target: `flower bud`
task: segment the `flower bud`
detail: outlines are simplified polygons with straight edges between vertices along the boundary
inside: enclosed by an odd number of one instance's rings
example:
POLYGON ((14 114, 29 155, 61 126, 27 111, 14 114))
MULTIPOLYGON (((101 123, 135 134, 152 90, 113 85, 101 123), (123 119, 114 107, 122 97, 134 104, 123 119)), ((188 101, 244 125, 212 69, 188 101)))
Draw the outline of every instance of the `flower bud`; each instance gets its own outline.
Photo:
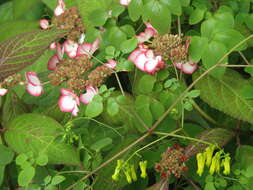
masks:
POLYGON ((141 171, 141 176, 142 178, 146 178, 147 176, 147 171, 146 173, 147 165, 147 160, 145 161, 140 161, 139 164, 141 171))

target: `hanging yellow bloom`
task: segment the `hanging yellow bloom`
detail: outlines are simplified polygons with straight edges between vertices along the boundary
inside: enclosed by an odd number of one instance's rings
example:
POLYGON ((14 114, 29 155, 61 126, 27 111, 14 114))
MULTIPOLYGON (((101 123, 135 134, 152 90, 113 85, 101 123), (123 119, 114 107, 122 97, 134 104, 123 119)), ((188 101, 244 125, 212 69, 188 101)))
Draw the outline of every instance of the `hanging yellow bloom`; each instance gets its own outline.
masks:
POLYGON ((205 150, 205 154, 204 152, 206 159, 206 166, 209 167, 211 165, 213 153, 215 149, 216 146, 214 145, 210 145, 212 146, 208 146, 205 150))
POLYGON ((197 162, 198 170, 197 168, 197 173, 200 177, 203 173, 205 164, 205 154, 201 153, 198 153, 196 157, 197 157, 197 162))
POLYGON ((120 170, 122 169, 124 161, 123 163, 123 160, 117 160, 117 165, 115 169, 113 176, 112 174, 112 178, 114 181, 118 181, 119 179, 120 170))
POLYGON ((147 176, 146 170, 147 168, 147 160, 145 161, 140 161, 139 164, 141 171, 141 178, 146 178, 147 176))
POLYGON ((137 175, 136 174, 134 165, 132 163, 131 168, 131 176, 133 180, 133 181, 137 181, 137 175))
POLYGON ((215 171, 218 172, 220 171, 220 158, 222 151, 220 151, 216 153, 212 159, 211 165, 209 171, 210 174, 213 175, 215 171))
POLYGON ((228 153, 227 155, 226 153, 223 163, 224 168, 223 173, 225 175, 229 175, 230 173, 230 161, 231 159, 228 153))
POLYGON ((128 164, 125 168, 124 172, 128 183, 131 184, 132 182, 131 173, 131 169, 129 165, 128 164))

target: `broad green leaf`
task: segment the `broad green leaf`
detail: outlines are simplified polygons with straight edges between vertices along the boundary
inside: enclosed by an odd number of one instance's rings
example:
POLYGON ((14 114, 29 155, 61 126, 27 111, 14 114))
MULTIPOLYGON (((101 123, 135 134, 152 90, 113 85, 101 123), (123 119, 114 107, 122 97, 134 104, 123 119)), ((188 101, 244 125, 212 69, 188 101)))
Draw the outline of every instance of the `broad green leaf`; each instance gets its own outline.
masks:
POLYGON ((39 29, 39 25, 37 21, 32 21, 20 20, 16 20, 14 21, 2 22, 0 25, 0 42, 2 42, 16 36, 17 35, 21 33, 35 31, 33 30, 39 29))
POLYGON ((215 186, 213 182, 209 182, 205 184, 204 190, 216 190, 215 186))
POLYGON ((4 178, 5 171, 4 173, 5 169, 5 165, 0 165, 0 188, 3 182, 4 178))
MULTIPOLYGON (((232 29, 229 29, 221 31, 215 33, 214 36, 213 40, 225 44, 228 50, 232 49, 232 48, 246 38, 241 34, 241 33, 236 30, 232 29)), ((239 47, 234 50, 235 51, 241 51, 246 49, 247 48, 247 44, 245 43, 239 47)))
POLYGON ((5 3, 0 5, 0 19, 1 17, 0 23, 12 20, 13 18, 13 2, 9 1, 5 3))
MULTIPOLYGON (((234 137, 235 133, 232 131, 227 129, 221 128, 215 128, 213 129, 208 129, 199 134, 196 138, 202 140, 212 143, 216 144, 220 147, 222 147, 225 145, 234 137)), ((185 153, 188 157, 193 156, 200 152, 203 152, 208 145, 198 142, 194 142, 196 143, 189 144, 186 149, 185 152, 185 153)))
POLYGON ((162 116, 165 111, 165 109, 164 105, 160 102, 156 100, 153 100, 150 105, 150 109, 155 120, 157 120, 162 116))
POLYGON ((125 7, 120 5, 116 5, 112 7, 112 12, 111 16, 113 17, 117 17, 122 13, 124 12, 125 8, 125 7))
POLYGON ((241 169, 245 169, 245 170, 249 167, 251 166, 252 168, 253 162, 253 146, 246 145, 242 145, 242 146, 237 147, 235 158, 235 159, 240 165, 241 169))
POLYGON ((147 94, 152 92, 154 85, 156 81, 156 78, 155 77, 148 74, 144 74, 146 75, 143 75, 140 79, 138 83, 138 88, 140 93, 142 93, 147 94))
POLYGON ((222 26, 222 28, 224 28, 225 30, 225 28, 229 29, 234 28, 234 18, 231 12, 217 12, 214 16, 214 17, 217 21, 217 26, 218 28, 222 26))
POLYGON ((200 95, 200 91, 198 90, 191 90, 191 91, 187 93, 187 97, 194 98, 198 97, 200 95))
POLYGON ((115 116, 119 111, 119 105, 115 99, 116 98, 111 98, 113 97, 109 98, 108 97, 107 104, 107 112, 110 114, 108 115, 115 116))
POLYGON ((159 33, 164 34, 169 32, 170 31, 171 19, 171 14, 169 9, 160 2, 159 1, 151 0, 144 6, 145 12, 145 16, 150 20, 153 27, 157 29, 159 33))
POLYGON ((133 37, 135 34, 135 30, 133 26, 128 24, 121 26, 120 29, 122 31, 128 36, 126 37, 133 37))
POLYGON ((129 53, 133 51, 137 46, 137 38, 133 37, 133 38, 127 40, 121 43, 120 48, 122 52, 126 54, 127 53, 129 53))
POLYGON ((93 98, 93 101, 87 105, 87 107, 85 113, 86 116, 91 118, 96 117, 102 113, 103 111, 103 104, 102 100, 97 100, 96 102, 93 98))
POLYGON ((53 185, 57 185, 64 181, 66 178, 64 176, 58 175, 56 177, 55 175, 52 179, 51 184, 53 185))
POLYGON ((25 186, 29 184, 35 175, 35 171, 34 167, 30 166, 31 167, 27 167, 20 172, 18 176, 18 184, 22 186, 25 186))
POLYGON ((181 4, 180 0, 161 0, 161 1, 164 5, 168 6, 168 7, 172 14, 179 16, 183 13, 182 12, 181 4))
POLYGON ((249 177, 253 177, 253 165, 249 166, 246 170, 246 171, 244 175, 249 178, 249 177))
POLYGON ((90 146, 90 148, 96 151, 96 152, 100 152, 101 150, 102 149, 107 146, 112 144, 112 139, 108 137, 106 138, 104 138, 99 140, 90 146))
POLYGON ((135 22, 136 21, 139 19, 142 14, 143 10, 143 4, 142 0, 132 0, 128 6, 128 11, 130 19, 135 22))
POLYGON ((111 45, 112 45, 118 49, 120 49, 121 43, 125 41, 127 39, 127 35, 118 27, 115 26, 115 27, 110 28, 109 33, 109 37, 108 39, 111 45))
POLYGON ((36 164, 38 164, 40 166, 45 166, 48 162, 48 156, 46 154, 40 153, 36 160, 36 164))
MULTIPOLYGON (((235 118, 253 123, 253 109, 252 102, 246 99, 241 93, 241 88, 246 85, 249 85, 249 81, 244 79, 236 72, 228 68, 225 75, 220 78, 216 78, 209 74, 202 78, 195 86, 195 88, 201 91, 200 98, 207 103, 212 107, 217 109, 235 118)), ((201 74, 198 71, 194 76, 194 78, 198 77, 201 74)))
POLYGON ((134 68, 134 64, 130 61, 126 60, 121 61, 123 62, 119 62, 116 66, 116 70, 117 72, 124 71, 133 71, 135 67, 134 68))
POLYGON ((249 14, 247 18, 246 20, 245 18, 245 23, 250 30, 253 31, 253 14, 249 14))
POLYGON ((89 18, 88 16, 90 22, 95 26, 103 26, 108 18, 109 15, 108 14, 104 9, 97 9, 93 11, 89 14, 89 18))
POLYGON ((204 17, 205 11, 207 10, 203 9, 197 8, 195 9, 191 12, 189 20, 189 24, 192 25, 199 23, 204 17))
POLYGON ((21 18, 24 14, 27 14, 27 12, 33 9, 36 5, 37 4, 41 3, 40 0, 28 0, 30 1, 24 0, 13 0, 13 14, 15 19, 17 19, 21 18))
POLYGON ((208 39, 204 37, 195 36, 194 35, 191 39, 189 50, 190 61, 191 59, 194 62, 199 62, 204 51, 207 48, 208 44, 208 39))
POLYGON ((201 23, 201 36, 205 37, 210 39, 212 36, 213 32, 215 29, 217 22, 215 19, 211 18, 212 19, 209 19, 201 23))
POLYGON ((186 7, 190 4, 190 0, 180 0, 181 5, 185 7, 186 7))
POLYGON ((24 163, 28 160, 28 156, 24 153, 19 154, 16 158, 15 163, 20 166, 24 165, 24 163))
POLYGON ((56 140, 56 138, 64 134, 63 127, 59 123, 52 119, 48 117, 37 114, 24 114, 17 117, 9 124, 4 136, 7 143, 15 152, 20 153, 26 153, 32 151, 33 155, 38 155, 42 152, 48 156, 48 163, 53 164, 58 164, 79 165, 79 159, 78 155, 76 151, 72 146, 56 140))
POLYGON ((39 31, 25 33, 18 35, 15 37, 4 42, 0 43, 0 80, 21 70, 26 67, 30 65, 39 58, 52 42, 63 36, 66 32, 66 31, 51 29, 53 30, 39 31))
POLYGON ((11 163, 11 160, 12 162, 14 156, 14 152, 12 150, 5 146, 1 144, 0 145, 0 151, 1 155, 0 160, 0 166, 6 165, 10 163, 11 163))
MULTIPOLYGON (((224 44, 219 42, 213 41, 210 44, 209 42, 207 49, 206 47, 202 55, 202 62, 205 68, 207 69, 218 63, 223 56, 227 53, 227 50, 224 44)), ((223 67, 219 67, 210 72, 215 76, 219 77, 223 75, 225 71, 225 68, 223 67)), ((219 64, 223 64, 227 62, 227 56, 226 58, 219 64)))

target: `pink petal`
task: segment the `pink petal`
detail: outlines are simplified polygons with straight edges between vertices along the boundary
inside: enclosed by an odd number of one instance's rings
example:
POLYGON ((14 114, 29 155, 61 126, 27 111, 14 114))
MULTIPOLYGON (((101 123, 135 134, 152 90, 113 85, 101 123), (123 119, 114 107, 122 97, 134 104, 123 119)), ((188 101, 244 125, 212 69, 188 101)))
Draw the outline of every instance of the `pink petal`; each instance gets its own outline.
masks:
POLYGON ((52 50, 56 49, 56 42, 54 42, 50 44, 49 48, 52 50))
POLYGON ((138 41, 138 43, 142 43, 148 40, 148 39, 145 33, 143 32, 140 33, 140 34, 136 36, 138 41))
POLYGON ((4 96, 8 91, 7 89, 1 88, 0 89, 0 96, 4 96))
POLYGON ((77 56, 80 56, 85 55, 89 56, 91 50, 92 44, 88 43, 83 44, 79 45, 78 49, 77 50, 77 56))
POLYGON ((177 62, 173 63, 176 68, 180 70, 182 69, 182 67, 183 63, 181 62, 177 62))
POLYGON ((145 29, 145 33, 148 39, 149 39, 155 35, 156 34, 156 30, 153 28, 149 27, 145 29))
POLYGON ((135 60, 134 63, 137 67, 138 68, 143 71, 145 71, 145 67, 144 69, 145 65, 145 64, 148 60, 149 62, 149 60, 145 54, 146 53, 142 53, 138 55, 135 60))
POLYGON ((107 61, 109 62, 105 64, 108 68, 115 69, 117 62, 116 61, 111 59, 112 60, 107 61))
POLYGON ((158 33, 156 29, 150 24, 152 23, 147 22, 143 23, 145 24, 147 28, 150 28, 154 30, 155 34, 157 34, 158 33))
POLYGON ((54 14, 55 16, 59 16, 64 13, 64 10, 62 6, 58 5, 54 10, 54 14))
POLYGON ((98 93, 98 89, 96 89, 92 87, 86 87, 86 93, 81 95, 80 97, 80 101, 85 104, 89 104, 92 100, 94 96, 98 93))
POLYGON ((26 86, 26 89, 29 94, 33 96, 40 96, 42 94, 43 90, 43 89, 41 85, 33 85, 33 84, 28 82, 26 86))
POLYGON ((62 87, 60 91, 62 96, 70 96, 74 98, 76 95, 70 90, 63 88, 62 87))
POLYGON ((59 43, 57 43, 57 53, 59 60, 62 60, 63 59, 64 51, 64 46, 60 46, 62 45, 59 43))
POLYGON ((54 55, 49 59, 48 64, 48 70, 52 70, 52 71, 56 69, 57 63, 59 63, 59 59, 57 54, 54 55))
POLYGON ((196 72, 197 67, 197 63, 193 63, 193 64, 187 62, 187 63, 182 64, 182 69, 181 69, 183 73, 188 74, 192 74, 195 70, 196 72))
POLYGON ((40 27, 43 29, 48 29, 49 28, 49 24, 48 20, 44 19, 42 19, 38 22, 40 23, 40 27))
POLYGON ((145 72, 152 73, 150 74, 156 73, 154 72, 158 69, 159 63, 159 61, 155 60, 150 60, 145 63, 144 68, 145 72))
POLYGON ((79 110, 78 106, 75 106, 72 112, 72 114, 73 116, 77 116, 79 111, 79 110))
POLYGON ((124 6, 128 6, 130 4, 131 0, 120 0, 120 4, 124 6))
POLYGON ((64 43, 63 48, 64 46, 64 50, 68 55, 69 57, 74 58, 77 54, 78 44, 75 42, 70 40, 66 40, 64 43))
POLYGON ((78 41, 79 44, 82 44, 84 42, 85 38, 85 34, 83 32, 80 36, 80 37, 78 41))
POLYGON ((61 96, 58 102, 59 107, 62 112, 70 112, 74 111, 74 110, 76 106, 76 101, 70 96, 61 96))
POLYGON ((95 51, 99 48, 100 40, 98 37, 92 44, 91 50, 90 54, 93 55, 95 51))
POLYGON ((137 56, 141 54, 143 52, 139 49, 135 49, 130 55, 128 58, 128 60, 134 62, 136 60, 137 56))
POLYGON ((28 82, 29 83, 30 83, 35 86, 40 86, 41 84, 41 83, 38 77, 37 76, 36 72, 26 72, 25 75, 28 82))

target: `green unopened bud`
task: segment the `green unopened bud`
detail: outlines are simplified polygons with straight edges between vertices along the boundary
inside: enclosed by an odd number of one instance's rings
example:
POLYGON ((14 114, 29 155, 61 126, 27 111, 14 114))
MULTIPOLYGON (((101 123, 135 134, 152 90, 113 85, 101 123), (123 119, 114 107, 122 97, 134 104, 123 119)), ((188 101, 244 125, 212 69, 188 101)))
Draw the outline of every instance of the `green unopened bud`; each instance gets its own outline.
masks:
POLYGON ((205 154, 201 153, 198 153, 196 157, 197 157, 197 162, 198 170, 197 168, 197 173, 200 177, 202 175, 204 171, 205 161, 206 157, 205 159, 205 154))
POLYGON ((131 167, 130 169, 129 165, 127 165, 124 172, 128 183, 131 184, 132 183, 131 172, 131 167))
POLYGON ((147 160, 145 161, 140 161, 139 164, 141 171, 141 178, 146 178, 147 176, 147 171, 146 173, 147 165, 147 160))
POLYGON ((224 159, 223 162, 224 169, 223 172, 224 175, 229 175, 230 173, 230 162, 231 158, 230 158, 229 154, 226 154, 224 159))
POLYGON ((137 175, 136 174, 134 165, 131 165, 131 176, 133 180, 133 181, 137 181, 137 175))
POLYGON ((123 160, 117 160, 117 165, 115 169, 113 176, 112 174, 112 178, 114 181, 118 181, 119 179, 120 170, 122 169, 124 161, 123 163, 123 160))
POLYGON ((206 166, 209 167, 211 165, 213 153, 215 149, 215 145, 210 145, 212 146, 207 147, 205 152, 206 160, 206 166))

